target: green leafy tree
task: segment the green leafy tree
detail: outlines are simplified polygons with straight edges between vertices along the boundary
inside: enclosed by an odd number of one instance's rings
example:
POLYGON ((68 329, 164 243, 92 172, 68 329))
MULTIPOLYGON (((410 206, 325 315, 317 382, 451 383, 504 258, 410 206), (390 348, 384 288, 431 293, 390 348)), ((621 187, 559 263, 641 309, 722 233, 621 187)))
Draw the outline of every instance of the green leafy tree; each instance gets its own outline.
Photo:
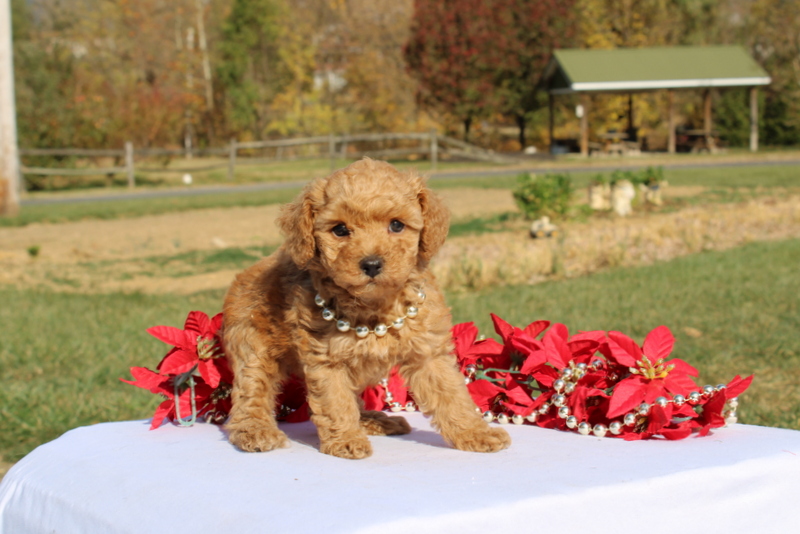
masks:
POLYGON ((276 0, 234 0, 231 10, 222 27, 219 46, 220 60, 217 70, 217 74, 222 86, 229 128, 236 132, 248 131, 255 138, 261 137, 266 131, 271 119, 271 104, 275 98, 291 81, 291 71, 281 55, 280 44, 286 34, 287 9, 283 2, 276 0))

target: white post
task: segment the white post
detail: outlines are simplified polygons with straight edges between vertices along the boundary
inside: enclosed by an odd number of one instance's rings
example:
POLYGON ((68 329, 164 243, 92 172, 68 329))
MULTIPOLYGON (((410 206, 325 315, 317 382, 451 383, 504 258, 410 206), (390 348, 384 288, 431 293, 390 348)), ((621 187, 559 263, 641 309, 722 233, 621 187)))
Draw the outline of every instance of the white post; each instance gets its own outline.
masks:
POLYGON ((134 156, 134 151, 132 142, 128 141, 125 144, 125 159, 128 188, 135 188, 134 156))
POLYGON ((430 131, 430 154, 431 170, 436 172, 438 164, 438 138, 436 129, 432 128, 430 131))
POLYGON ((19 213, 19 200, 20 182, 16 121, 16 115, 14 89, 13 52, 11 18, 11 8, 9 0, 0 0, 0 215, 14 216, 19 213))
POLYGON ((227 177, 229 181, 233 181, 235 176, 235 168, 237 152, 237 138, 232 138, 230 142, 229 149, 229 156, 228 175, 227 177))

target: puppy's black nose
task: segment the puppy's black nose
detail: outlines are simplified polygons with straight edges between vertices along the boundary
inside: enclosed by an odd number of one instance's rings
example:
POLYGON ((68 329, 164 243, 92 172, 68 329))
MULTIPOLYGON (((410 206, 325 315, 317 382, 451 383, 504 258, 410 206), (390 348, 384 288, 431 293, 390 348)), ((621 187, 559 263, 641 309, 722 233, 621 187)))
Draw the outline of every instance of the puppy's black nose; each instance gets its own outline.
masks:
POLYGON ((382 271, 383 263, 383 259, 377 256, 369 256, 361 260, 360 265, 361 270, 368 276, 372 278, 376 277, 382 271))

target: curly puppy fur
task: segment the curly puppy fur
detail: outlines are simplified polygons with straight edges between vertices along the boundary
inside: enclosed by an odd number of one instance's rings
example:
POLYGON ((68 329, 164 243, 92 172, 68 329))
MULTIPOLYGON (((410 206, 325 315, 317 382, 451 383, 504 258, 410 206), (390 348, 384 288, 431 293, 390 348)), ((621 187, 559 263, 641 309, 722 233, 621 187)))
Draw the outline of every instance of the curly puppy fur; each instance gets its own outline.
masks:
POLYGON ((265 451, 288 446, 287 436, 277 427, 273 408, 282 383, 291 373, 304 379, 322 453, 353 459, 369 457, 372 451, 367 435, 393 435, 411 432, 405 418, 364 410, 358 395, 366 388, 376 384, 396 366, 414 394, 416 401, 448 442, 462 451, 494 452, 510 446, 510 438, 504 429, 489 426, 478 414, 455 364, 450 331, 452 317, 427 265, 445 240, 450 214, 417 174, 400 172, 387 163, 365 159, 309 184, 294 202, 284 207, 277 223, 287 239, 280 249, 236 277, 224 302, 224 344, 235 374, 233 405, 227 427, 230 441, 243 451, 265 451), (340 318, 346 318, 353 325, 389 324, 418 302, 418 289, 428 295, 415 318, 408 318, 401 329, 390 328, 384 338, 370 334, 361 340, 354 331, 339 333, 334 322, 325 321, 313 299, 318 292, 340 318))

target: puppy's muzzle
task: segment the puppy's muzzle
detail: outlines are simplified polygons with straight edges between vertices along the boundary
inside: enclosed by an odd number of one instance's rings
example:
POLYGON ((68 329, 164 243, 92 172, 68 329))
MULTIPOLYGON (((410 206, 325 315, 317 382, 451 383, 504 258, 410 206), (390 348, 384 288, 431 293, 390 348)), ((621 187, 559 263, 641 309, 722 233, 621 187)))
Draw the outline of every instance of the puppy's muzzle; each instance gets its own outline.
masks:
POLYGON ((359 265, 361 269, 365 274, 371 278, 375 278, 376 276, 380 274, 383 268, 383 259, 378 256, 372 255, 362 259, 359 265))

